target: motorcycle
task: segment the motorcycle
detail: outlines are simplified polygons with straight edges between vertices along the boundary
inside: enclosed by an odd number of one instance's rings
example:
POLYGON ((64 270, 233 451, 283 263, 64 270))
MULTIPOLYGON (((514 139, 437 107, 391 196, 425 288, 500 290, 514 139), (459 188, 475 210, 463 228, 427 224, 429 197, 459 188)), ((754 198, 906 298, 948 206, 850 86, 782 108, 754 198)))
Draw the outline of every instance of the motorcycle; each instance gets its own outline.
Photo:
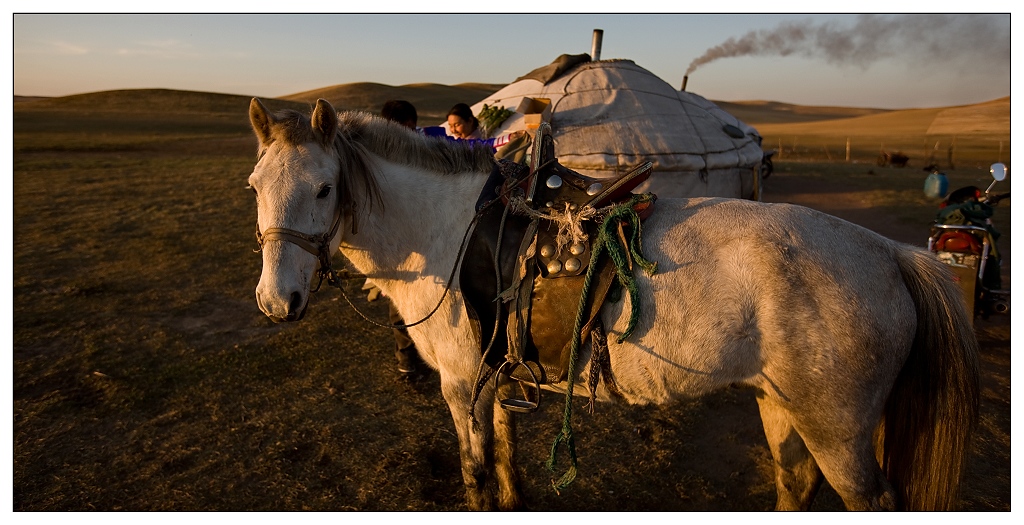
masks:
POLYGON ((944 174, 934 171, 925 182, 925 194, 931 197, 946 197, 940 205, 928 239, 928 250, 934 253, 944 263, 951 267, 967 301, 968 308, 973 310, 975 315, 986 319, 993 314, 1008 314, 1010 306, 1010 291, 1002 289, 1000 272, 1001 259, 996 243, 1000 234, 992 226, 991 218, 998 203, 1009 196, 1009 192, 997 195, 990 192, 997 183, 1006 179, 1009 170, 1001 162, 991 165, 990 172, 994 181, 983 191, 974 186, 961 187, 945 196, 947 184, 944 174))

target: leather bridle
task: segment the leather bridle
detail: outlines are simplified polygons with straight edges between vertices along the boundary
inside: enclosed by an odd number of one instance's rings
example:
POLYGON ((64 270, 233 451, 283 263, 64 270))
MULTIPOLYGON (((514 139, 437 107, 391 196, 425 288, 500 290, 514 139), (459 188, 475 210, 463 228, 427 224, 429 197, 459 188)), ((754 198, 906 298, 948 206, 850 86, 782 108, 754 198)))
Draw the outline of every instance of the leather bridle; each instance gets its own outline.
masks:
POLYGON ((289 242, 318 258, 319 266, 317 273, 319 280, 314 292, 318 291, 325 279, 332 287, 338 282, 338 278, 332 267, 331 261, 332 255, 331 242, 337 234, 343 221, 341 190, 338 188, 338 196, 332 225, 329 231, 321 235, 314 235, 287 228, 274 227, 261 232, 258 220, 255 235, 260 248, 256 252, 262 251, 266 242, 275 240, 289 242))

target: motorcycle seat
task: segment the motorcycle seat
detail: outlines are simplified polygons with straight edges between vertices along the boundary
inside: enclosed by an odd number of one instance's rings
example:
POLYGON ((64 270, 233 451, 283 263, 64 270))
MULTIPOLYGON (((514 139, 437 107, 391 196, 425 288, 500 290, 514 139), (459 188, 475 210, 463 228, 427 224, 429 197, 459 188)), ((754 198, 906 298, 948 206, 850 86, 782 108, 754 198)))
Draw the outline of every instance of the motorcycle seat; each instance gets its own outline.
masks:
POLYGON ((963 253, 981 254, 983 250, 982 242, 974 235, 970 233, 961 231, 950 231, 942 234, 935 243, 935 249, 939 251, 945 251, 963 253))

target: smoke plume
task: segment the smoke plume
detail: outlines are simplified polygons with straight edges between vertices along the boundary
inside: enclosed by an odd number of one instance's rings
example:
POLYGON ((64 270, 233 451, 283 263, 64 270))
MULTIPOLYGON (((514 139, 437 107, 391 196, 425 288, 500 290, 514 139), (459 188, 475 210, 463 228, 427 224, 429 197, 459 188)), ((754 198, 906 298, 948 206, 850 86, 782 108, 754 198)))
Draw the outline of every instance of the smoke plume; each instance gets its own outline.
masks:
POLYGON ((825 59, 828 63, 839 66, 855 65, 865 69, 877 60, 891 58, 901 59, 912 65, 930 64, 942 65, 965 61, 1000 61, 1008 66, 1010 57, 1009 15, 858 15, 854 25, 849 27, 830 22, 820 24, 792 22, 781 23, 776 29, 752 31, 738 38, 731 37, 721 44, 711 48, 692 62, 686 72, 687 76, 699 67, 722 58, 746 56, 799 56, 825 59))

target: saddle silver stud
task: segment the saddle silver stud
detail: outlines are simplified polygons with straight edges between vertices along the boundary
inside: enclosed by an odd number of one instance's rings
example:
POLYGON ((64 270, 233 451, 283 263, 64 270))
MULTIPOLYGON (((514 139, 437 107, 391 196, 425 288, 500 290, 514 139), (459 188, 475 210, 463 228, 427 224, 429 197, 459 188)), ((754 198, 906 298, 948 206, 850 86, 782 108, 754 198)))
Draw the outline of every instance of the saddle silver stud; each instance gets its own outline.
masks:
POLYGON ((587 192, 586 190, 587 195, 592 196, 597 194, 603 189, 603 185, 600 183, 595 183, 588 187, 587 192))
POLYGON ((572 211, 576 211, 578 207, 576 204, 570 204, 569 208, 571 212, 572 211))
POLYGON ((552 208, 554 205, 553 201, 547 201, 545 205, 545 207, 550 208, 552 208))
POLYGON ((547 179, 546 184, 548 188, 552 189, 556 189, 560 188, 562 184, 562 180, 560 176, 556 175, 552 175, 547 179))
POLYGON ((549 258, 555 255, 555 250, 554 246, 550 245, 545 245, 541 247, 540 254, 544 257, 549 258))
POLYGON ((564 265, 564 269, 569 272, 574 272, 580 269, 581 265, 581 261, 576 258, 571 258, 566 261, 564 265))
POLYGON ((554 274, 560 272, 562 268, 561 262, 557 260, 553 260, 548 263, 547 268, 549 274, 554 274))
POLYGON ((574 255, 580 255, 584 253, 586 249, 585 245, 581 243, 575 243, 570 246, 570 253, 574 255))

